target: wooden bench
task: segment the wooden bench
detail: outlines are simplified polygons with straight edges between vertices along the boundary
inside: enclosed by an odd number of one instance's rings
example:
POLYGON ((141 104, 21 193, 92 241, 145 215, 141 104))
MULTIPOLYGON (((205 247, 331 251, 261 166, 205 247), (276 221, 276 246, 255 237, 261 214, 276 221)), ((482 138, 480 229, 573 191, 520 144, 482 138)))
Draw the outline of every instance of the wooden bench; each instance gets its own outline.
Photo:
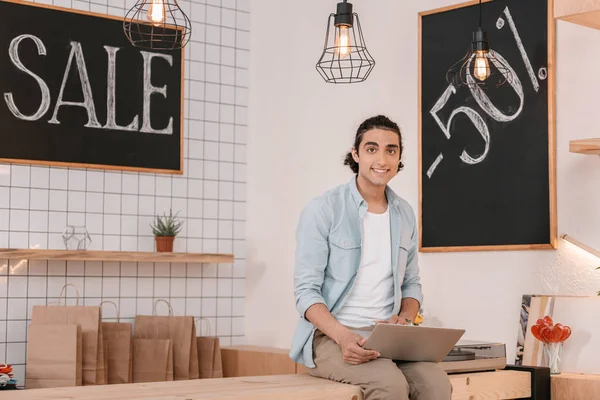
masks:
MULTIPOLYGON (((249 400, 363 400, 363 395, 359 387, 313 377, 306 374, 278 375, 195 380, 185 381, 75 387, 0 392, 0 400, 63 400, 67 399, 88 400, 216 400, 226 399, 249 400)), ((515 399, 531 397, 530 375, 527 371, 500 371, 450 375, 454 390, 452 400, 503 399, 515 399)))

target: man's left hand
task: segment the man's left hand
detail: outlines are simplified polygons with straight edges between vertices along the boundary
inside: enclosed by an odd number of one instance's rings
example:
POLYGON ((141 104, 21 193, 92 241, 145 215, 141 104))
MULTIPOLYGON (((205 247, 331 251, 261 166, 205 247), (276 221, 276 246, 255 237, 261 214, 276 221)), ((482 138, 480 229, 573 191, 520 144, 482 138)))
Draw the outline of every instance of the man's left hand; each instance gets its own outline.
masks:
POLYGON ((377 324, 382 323, 392 324, 396 324, 407 325, 405 318, 397 315, 393 315, 389 320, 380 320, 376 321, 377 324))

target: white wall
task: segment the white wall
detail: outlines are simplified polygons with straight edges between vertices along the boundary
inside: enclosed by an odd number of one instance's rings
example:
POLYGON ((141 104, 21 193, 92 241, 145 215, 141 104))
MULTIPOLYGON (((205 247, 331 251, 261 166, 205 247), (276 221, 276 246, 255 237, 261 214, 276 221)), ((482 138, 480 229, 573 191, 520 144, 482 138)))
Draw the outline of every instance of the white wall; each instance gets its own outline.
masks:
MULTIPOLYGON (((151 314, 153 302, 158 298, 168 299, 176 315, 189 315, 209 319, 212 333, 220 336, 224 345, 242 343, 244 335, 245 249, 245 219, 247 110, 249 43, 249 0, 186 0, 179 3, 193 23, 193 34, 185 52, 184 175, 157 174, 39 166, 0 164, 0 248, 63 249, 62 233, 66 224, 85 225, 92 239, 90 250, 123 251, 154 251, 154 239, 150 226, 153 216, 174 209, 186 222, 174 245, 177 252, 235 253, 234 264, 137 263, 27 260, 0 260, 0 363, 12 363, 19 386, 25 383, 26 342, 32 307, 55 301, 66 282, 75 285, 81 295, 81 304, 96 305, 105 300, 113 300, 119 307, 122 320, 132 322, 137 314, 151 314)), ((131 0, 41 0, 45 3, 122 17, 135 2, 131 0)), ((103 307, 103 318, 115 318, 114 308, 103 307)), ((75 302, 76 292, 69 288, 67 295, 69 305, 75 302)))
MULTIPOLYGON (((294 232, 299 213, 308 201, 330 187, 347 181, 352 174, 340 161, 351 144, 357 126, 364 118, 383 112, 399 123, 405 135, 405 168, 390 185, 418 211, 417 76, 418 12, 452 4, 452 1, 432 0, 415 2, 384 0, 374 2, 354 1, 355 9, 360 15, 367 45, 378 63, 367 82, 354 85, 327 85, 313 68, 322 50, 327 15, 335 10, 335 1, 311 0, 299 3, 277 0, 253 0, 251 16, 251 78, 248 159, 248 192, 246 334, 247 343, 288 347, 298 317, 294 306, 293 283, 294 232)), ((593 296, 600 288, 600 271, 594 271, 599 261, 561 240, 558 251, 485 252, 420 254, 420 259, 425 297, 425 316, 430 324, 468 329, 465 338, 506 342, 510 360, 514 357, 521 296, 525 293, 554 293, 593 296)), ((582 71, 596 71, 600 57, 590 50, 600 41, 600 32, 560 22, 557 31, 557 161, 559 234, 567 233, 590 245, 600 248, 600 211, 597 206, 600 195, 600 157, 571 154, 567 151, 569 139, 598 136, 596 120, 596 94, 600 79, 597 74, 585 75, 582 71)))

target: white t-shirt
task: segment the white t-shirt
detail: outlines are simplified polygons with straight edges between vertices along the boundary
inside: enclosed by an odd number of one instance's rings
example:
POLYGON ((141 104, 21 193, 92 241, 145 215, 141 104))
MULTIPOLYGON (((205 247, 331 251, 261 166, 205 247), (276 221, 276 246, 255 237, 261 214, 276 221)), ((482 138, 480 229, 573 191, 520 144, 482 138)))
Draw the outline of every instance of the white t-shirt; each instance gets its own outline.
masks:
POLYGON ((376 214, 367 212, 363 219, 363 233, 361 263, 357 273, 355 283, 349 294, 347 299, 343 306, 336 315, 337 320, 342 324, 349 327, 358 328, 372 325, 376 320, 386 320, 390 318, 393 310, 394 302, 394 289, 391 262, 391 244, 389 207, 383 214, 376 214))

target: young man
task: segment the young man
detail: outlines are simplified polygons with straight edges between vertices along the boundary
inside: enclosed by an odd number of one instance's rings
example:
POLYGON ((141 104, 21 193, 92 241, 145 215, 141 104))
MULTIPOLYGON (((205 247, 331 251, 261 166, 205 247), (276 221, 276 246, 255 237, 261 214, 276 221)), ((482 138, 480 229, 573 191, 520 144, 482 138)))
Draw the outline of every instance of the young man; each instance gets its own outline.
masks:
POLYGON ((310 375, 361 386, 366 400, 450 400, 452 388, 446 373, 438 364, 414 362, 403 363, 381 358, 377 352, 361 348, 367 339, 352 329, 370 327, 378 323, 411 324, 418 312, 422 299, 417 253, 417 232, 415 215, 409 204, 394 193, 386 184, 404 167, 401 161, 403 147, 401 133, 397 125, 384 116, 376 116, 363 122, 358 129, 352 151, 347 156, 345 162, 356 175, 348 182, 312 200, 302 212, 297 229, 297 244, 294 281, 296 303, 300 318, 295 334, 290 356, 294 361, 307 365, 310 375))

